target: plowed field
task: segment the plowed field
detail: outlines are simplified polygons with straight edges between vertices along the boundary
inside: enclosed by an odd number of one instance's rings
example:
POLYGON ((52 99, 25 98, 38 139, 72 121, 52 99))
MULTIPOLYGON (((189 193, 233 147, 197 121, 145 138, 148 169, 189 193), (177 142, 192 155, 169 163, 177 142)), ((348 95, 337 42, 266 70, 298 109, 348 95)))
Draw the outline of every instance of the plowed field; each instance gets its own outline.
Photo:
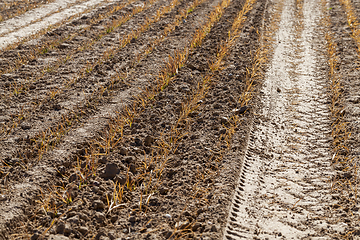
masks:
POLYGON ((128 0, 90 0, 44 1, 20 0, 0 2, 0 239, 276 239, 356 239, 360 237, 358 196, 359 126, 360 102, 359 85, 360 14, 357 3, 349 0, 128 0))

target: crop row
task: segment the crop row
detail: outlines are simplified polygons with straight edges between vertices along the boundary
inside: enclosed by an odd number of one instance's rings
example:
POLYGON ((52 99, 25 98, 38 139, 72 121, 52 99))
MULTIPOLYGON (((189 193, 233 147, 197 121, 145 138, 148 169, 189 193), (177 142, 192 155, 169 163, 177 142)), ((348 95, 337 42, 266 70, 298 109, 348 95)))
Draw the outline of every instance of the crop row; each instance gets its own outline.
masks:
MULTIPOLYGON (((88 20, 89 25, 77 31, 71 32, 62 37, 57 36, 53 39, 42 41, 42 44, 38 46, 30 47, 30 49, 24 53, 19 53, 19 56, 15 56, 16 58, 12 60, 11 65, 8 66, 1 71, 1 74, 7 73, 11 73, 17 70, 22 66, 42 56, 51 51, 59 50, 60 45, 70 41, 79 36, 86 36, 92 34, 93 36, 92 38, 82 43, 80 47, 75 49, 71 49, 71 52, 70 52, 60 59, 57 60, 56 66, 60 64, 66 59, 71 59, 71 56, 80 51, 88 49, 103 38, 106 35, 112 32, 115 28, 119 27, 131 18, 127 15, 122 17, 119 19, 109 20, 108 18, 125 8, 132 4, 136 2, 135 0, 130 0, 124 3, 118 3, 110 8, 107 8, 106 12, 93 16, 93 18, 88 20), (95 29, 94 26, 100 24, 100 22, 105 22, 104 30, 94 34, 95 29)), ((42 73, 50 70, 54 71, 57 67, 48 65, 38 72, 42 73)), ((138 13, 141 12, 138 8, 138 13)), ((134 16, 134 13, 129 15, 134 16)), ((142 10, 146 9, 145 6, 142 10)))
MULTIPOLYGON (((29 158, 32 159, 36 156, 40 159, 47 150, 51 149, 57 145, 69 130, 73 129, 74 125, 82 118, 90 114, 92 111, 91 109, 101 102, 104 97, 104 91, 111 95, 112 89, 116 90, 116 85, 121 81, 122 75, 116 75, 112 77, 112 79, 107 88, 100 88, 92 94, 92 96, 86 100, 85 104, 80 105, 68 114, 64 114, 59 122, 52 127, 44 131, 37 136, 32 137, 30 141, 30 145, 29 149, 32 151, 21 151, 20 158, 25 160, 27 162, 29 158)), ((198 6, 202 2, 196 1, 189 6, 179 11, 182 14, 178 17, 164 29, 164 34, 165 36, 175 29, 175 26, 182 22, 181 19, 185 17, 198 6)), ((161 14, 162 15, 171 10, 165 8, 161 14)), ((140 30, 143 29, 144 25, 139 27, 140 30)), ((158 40, 154 40, 159 44, 160 43, 158 40)), ((137 31, 138 35, 142 31, 137 31)), ((147 55, 143 54, 144 58, 147 55)), ((139 61, 138 57, 136 60, 139 61)))
MULTIPOLYGON (((124 113, 120 114, 109 122, 107 131, 103 132, 100 137, 82 152, 86 153, 78 159, 79 164, 74 167, 78 175, 81 186, 85 186, 92 174, 96 173, 99 157, 104 157, 118 147, 122 140, 123 130, 125 126, 130 127, 135 117, 140 113, 141 108, 149 104, 159 92, 165 89, 173 81, 176 74, 185 62, 190 51, 195 51, 195 42, 197 47, 202 40, 206 36, 213 25, 217 22, 229 3, 228 1, 223 1, 210 15, 209 20, 195 35, 191 44, 189 44, 189 48, 176 54, 171 58, 166 67, 160 74, 156 83, 153 88, 150 88, 137 98, 136 106, 125 109, 124 113), (200 33, 205 31, 205 34, 200 33)), ((145 180, 144 185, 147 186, 142 197, 146 198, 145 205, 151 198, 151 192, 156 190, 160 182, 157 180, 166 166, 166 156, 176 149, 176 142, 181 140, 181 136, 178 135, 179 132, 175 130, 175 124, 168 142, 166 140, 159 142, 160 151, 156 158, 145 159, 144 170, 138 169, 138 171, 143 171, 148 174, 144 174, 140 177, 145 180), (151 176, 149 172, 152 160, 154 162, 159 161, 156 168, 152 171, 151 176)), ((121 201, 123 194, 124 188, 133 189, 137 187, 135 183, 141 179, 133 180, 127 178, 125 183, 120 185, 114 184, 114 193, 108 199, 108 208, 109 212, 122 207, 121 201)), ((46 210, 55 211, 54 207, 58 209, 59 206, 55 206, 51 204, 51 199, 57 196, 69 196, 65 199, 59 199, 62 203, 73 201, 68 194, 70 189, 64 188, 58 188, 56 191, 44 198, 41 202, 46 210)), ((186 106, 179 116, 179 119, 183 119, 192 107, 196 97, 192 101, 187 102, 186 106)), ((246 19, 241 18, 242 22, 246 19)), ((140 203, 140 209, 142 208, 140 203)))
MULTIPOLYGON (((127 1, 128 2, 114 6, 111 10, 106 13, 99 16, 91 20, 91 24, 80 31, 65 36, 61 38, 48 41, 39 46, 26 52, 26 54, 19 54, 19 57, 13 60, 14 67, 10 66, 3 70, 2 74, 7 73, 11 73, 18 69, 25 64, 35 60, 39 57, 51 51, 58 50, 60 45, 70 41, 81 34, 85 36, 88 35, 90 30, 92 31, 93 26, 104 20, 105 17, 108 17, 126 7, 130 4, 134 3, 134 0, 127 1)), ((39 71, 40 76, 34 79, 32 78, 27 79, 28 83, 22 83, 23 86, 36 81, 42 77, 46 72, 53 72, 63 64, 70 60, 74 54, 90 49, 93 45, 99 41, 106 35, 110 33, 115 29, 121 26, 128 21, 137 14, 149 8, 155 1, 150 1, 142 6, 134 7, 130 13, 123 16, 118 19, 115 19, 111 21, 104 26, 105 30, 101 31, 97 33, 90 39, 82 43, 78 48, 72 49, 65 56, 60 58, 54 63, 50 64, 39 71)), ((19 93, 24 87, 17 88, 19 93)), ((20 85, 20 82, 15 84, 20 85)))
MULTIPOLYGON (((351 135, 346 117, 344 101, 345 97, 344 92, 344 84, 343 77, 339 70, 341 60, 337 51, 336 37, 332 30, 333 23, 328 12, 323 11, 324 16, 322 20, 322 24, 326 30, 324 30, 325 36, 329 70, 330 96, 331 125, 332 147, 333 154, 332 161, 335 170, 342 173, 332 179, 331 186, 334 196, 339 195, 338 202, 331 207, 340 215, 339 221, 349 222, 349 226, 358 225, 358 223, 350 223, 350 219, 346 219, 347 215, 335 210, 345 208, 352 209, 357 206, 357 191, 358 187, 357 168, 356 163, 350 154, 350 150, 349 139, 351 135), (355 177, 344 177, 342 176, 353 176, 355 177)), ((345 10, 347 21, 352 32, 352 36, 358 47, 360 46, 360 36, 358 28, 358 22, 352 8, 350 1, 340 0, 345 10)), ((351 227, 340 237, 348 239, 353 237, 354 232, 351 227)), ((323 9, 328 8, 327 1, 321 0, 323 9)), ((352 214, 350 209, 350 214, 352 214)))
MULTIPOLYGON (((72 128, 73 124, 77 121, 79 117, 84 114, 88 114, 87 107, 91 106, 90 102, 94 102, 102 97, 102 92, 107 89, 99 89, 99 93, 93 95, 92 99, 88 99, 88 103, 81 107, 81 106, 74 111, 69 114, 63 116, 60 122, 56 126, 44 131, 37 136, 33 137, 33 143, 39 147, 39 149, 35 148, 32 152, 22 151, 19 157, 22 159, 31 159, 38 155, 40 159, 43 152, 49 149, 49 147, 54 146, 59 143, 59 139, 68 131, 72 128)), ((164 15, 167 12, 171 10, 168 8, 164 8, 164 12, 160 12, 160 16, 164 15)), ((114 84, 114 82, 119 80, 116 75, 112 80, 114 84)), ((145 26, 149 26, 150 18, 149 21, 145 26)), ((138 28, 140 29, 143 28, 144 24, 138 28)), ((158 15, 154 17, 158 19, 158 15)), ((142 33, 139 30, 138 33, 142 33)))
MULTIPOLYGON (((29 106, 23 105, 20 113, 22 117, 17 116, 14 121, 10 121, 8 126, 3 126, 3 133, 9 134, 15 126, 21 123, 25 116, 28 118, 37 112, 40 106, 42 106, 49 101, 61 95, 64 91, 68 91, 70 87, 74 85, 78 80, 83 77, 94 69, 94 66, 99 66, 103 64, 127 45, 130 41, 127 40, 130 38, 139 37, 150 25, 158 21, 163 15, 171 10, 175 5, 164 7, 162 11, 158 11, 157 15, 149 21, 140 26, 137 30, 130 33, 122 39, 118 46, 111 49, 107 49, 97 60, 97 62, 89 63, 83 68, 78 71, 72 78, 67 81, 63 82, 63 85, 58 87, 55 89, 50 89, 43 98, 32 102, 26 103, 29 106)), ((29 80, 28 84, 23 83, 19 86, 15 83, 9 87, 9 91, 13 94, 17 96, 21 94, 25 94, 29 89, 29 84, 37 81, 48 76, 43 73, 37 78, 29 80)), ((116 21, 116 28, 129 20, 136 14, 148 8, 148 4, 143 6, 134 8, 131 14, 123 17, 116 21)), ((53 69, 49 72, 55 72, 55 69, 67 62, 70 61, 72 54, 68 54, 62 59, 58 60, 58 64, 55 63, 53 69)), ((84 49, 91 46, 84 45, 80 46, 84 49)), ((90 44, 91 45, 95 44, 92 40, 90 44)), ((119 76, 114 76, 113 78, 119 78, 119 76)), ((179 1, 173 1, 177 3, 179 1)), ((153 4, 150 1, 149 4, 153 4)))
MULTIPOLYGON (((357 50, 359 54, 360 54, 360 25, 355 14, 354 8, 352 5, 351 1, 347 0, 339 0, 344 9, 346 14, 347 22, 352 32, 352 37, 356 43, 358 48, 357 50)), ((360 55, 359 56, 360 59, 360 55)))

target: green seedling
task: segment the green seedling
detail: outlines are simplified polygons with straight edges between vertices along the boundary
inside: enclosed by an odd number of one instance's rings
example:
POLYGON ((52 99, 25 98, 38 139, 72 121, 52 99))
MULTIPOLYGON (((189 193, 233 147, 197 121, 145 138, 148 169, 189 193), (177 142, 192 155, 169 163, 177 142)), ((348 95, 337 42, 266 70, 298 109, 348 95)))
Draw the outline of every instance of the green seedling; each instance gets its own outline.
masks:
POLYGON ((42 49, 40 53, 40 55, 44 55, 44 54, 48 53, 49 49, 46 47, 42 48, 42 49))
POLYGON ((194 11, 194 8, 192 6, 191 8, 187 10, 187 12, 188 14, 194 11))
POLYGON ((53 189, 49 189, 49 193, 51 193, 51 201, 54 202, 54 199, 58 200, 63 203, 67 205, 70 205, 72 202, 73 201, 71 196, 71 192, 70 190, 65 188, 66 187, 61 187, 53 186, 53 189))

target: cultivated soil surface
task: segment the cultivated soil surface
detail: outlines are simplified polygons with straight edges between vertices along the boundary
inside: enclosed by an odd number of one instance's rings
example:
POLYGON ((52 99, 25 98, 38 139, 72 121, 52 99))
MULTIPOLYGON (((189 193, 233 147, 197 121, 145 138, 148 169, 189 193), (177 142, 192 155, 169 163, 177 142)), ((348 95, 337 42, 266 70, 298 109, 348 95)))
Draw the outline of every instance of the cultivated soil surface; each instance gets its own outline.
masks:
POLYGON ((47 3, 53 2, 53 0, 31 0, 9 1, 5 0, 0 3, 0 22, 20 15, 27 11, 31 10, 40 6, 47 3))
POLYGON ((360 94, 358 40, 356 32, 360 25, 349 23, 349 16, 360 20, 359 3, 343 0, 195 0, 152 0, 104 1, 98 0, 56 1, 9 1, 0 5, 0 99, 0 239, 276 239, 360 239, 358 189, 360 94), (18 11, 19 6, 29 10, 18 11))

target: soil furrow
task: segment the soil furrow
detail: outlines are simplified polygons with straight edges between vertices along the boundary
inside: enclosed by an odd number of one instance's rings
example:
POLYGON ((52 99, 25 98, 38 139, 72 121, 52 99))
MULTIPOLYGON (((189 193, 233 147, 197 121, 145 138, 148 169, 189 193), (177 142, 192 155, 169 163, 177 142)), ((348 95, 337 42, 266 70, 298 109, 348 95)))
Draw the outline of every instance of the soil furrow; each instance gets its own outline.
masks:
MULTIPOLYGON (((154 65, 148 65, 144 72, 147 72, 149 68, 150 69, 155 68, 162 65, 161 59, 165 58, 167 55, 167 54, 171 53, 172 49, 173 48, 168 48, 165 52, 165 49, 155 51, 161 53, 163 57, 159 58, 160 54, 155 53, 155 58, 158 58, 160 61, 157 63, 156 61, 154 65)), ((187 37, 183 37, 187 35, 187 33, 180 30, 182 33, 180 34, 176 33, 176 37, 177 41, 183 41, 183 44, 185 44, 187 40, 186 41, 187 37)), ((196 22, 198 20, 196 19, 191 19, 187 25, 196 27, 196 24, 192 24, 192 22, 196 22)), ((142 68, 138 65, 136 65, 138 72, 137 72, 140 76, 143 71, 142 68)), ((196 15, 202 12, 207 11, 206 8, 201 8, 201 10, 199 13, 196 8, 195 10, 197 11, 193 13, 196 15)), ((187 27, 185 28, 191 32, 191 27, 187 27)), ((138 39, 140 41, 140 45, 141 43, 143 38, 142 37, 138 39)), ((181 46, 178 45, 173 47, 180 47, 181 49, 181 46)), ((134 89, 130 92, 132 92, 136 91, 136 89, 134 89)), ((130 54, 132 50, 131 50, 127 52, 130 52, 130 54)), ((128 76, 131 73, 127 73, 128 76)), ((136 46, 132 47, 135 48, 136 48, 136 46)), ((202 15, 201 13, 200 16, 202 15)))
MULTIPOLYGON (((59 151, 58 151, 51 153, 51 155, 56 156, 57 156, 58 159, 60 158, 61 160, 61 156, 64 154, 61 154, 61 150, 59 151)), ((50 168, 44 165, 43 164, 41 168, 44 169, 42 170, 49 169, 45 171, 49 171, 53 172, 53 169, 52 171, 50 166, 50 168)), ((43 179, 42 177, 43 180, 37 179, 44 183, 46 183, 42 181, 46 180, 44 181, 49 181, 44 179, 48 178, 46 176, 45 174, 43 179)), ((53 162, 51 159, 49 163, 52 162, 53 162)), ((49 156, 45 156, 45 160, 47 157, 49 156)), ((30 195, 32 194, 28 195, 28 197, 32 196, 30 195)), ((37 171, 35 168, 35 172, 37 171)), ((26 195, 29 194, 28 192, 26 195)), ((68 138, 71 139, 71 138, 72 137, 68 138)), ((59 161, 59 160, 56 161, 60 162, 59 161)), ((19 203, 20 202, 16 203, 19 204, 19 203)), ((80 145, 81 147, 81 142, 80 145)), ((19 184, 18 186, 20 186, 19 184)), ((23 184, 22 186, 24 186, 23 184)))
MULTIPOLYGON (((50 132, 49 128, 44 134, 39 136, 39 139, 31 137, 34 140, 35 144, 42 141, 43 143, 50 144, 52 148, 62 141, 62 134, 65 134, 72 129, 76 128, 79 124, 83 124, 88 117, 95 119, 104 115, 100 112, 106 111, 109 115, 115 112, 114 107, 123 101, 127 101, 125 97, 129 98, 139 90, 136 84, 134 87, 130 88, 124 92, 124 89, 118 87, 116 88, 108 88, 109 96, 106 97, 107 101, 104 101, 104 96, 99 93, 100 95, 91 100, 91 108, 95 107, 98 109, 87 109, 89 105, 80 106, 76 111, 74 116, 68 115, 66 119, 64 118, 64 122, 59 125, 63 128, 52 128, 50 132), (119 97, 113 99, 109 105, 105 103, 114 95, 119 95, 119 97), (72 121, 71 126, 66 126, 69 121, 72 121), (62 132, 60 136, 56 131, 62 132), (81 116, 83 111, 86 116, 81 116), (100 105, 105 104, 104 107, 100 105), (95 101, 101 101, 96 103, 95 101), (70 117, 76 117, 73 119, 70 117), (56 140, 51 140, 55 138, 56 140)), ((18 156, 19 158, 26 157, 28 162, 31 158, 37 157, 36 153, 38 150, 34 148, 34 144, 28 141, 19 141, 22 150, 16 151, 14 157, 18 156), (30 145, 26 147, 29 143, 30 145)), ((154 51, 160 53, 151 58, 155 61, 155 65, 150 65, 143 71, 145 72, 152 68, 159 67, 162 63, 157 61, 157 59, 164 59, 172 50, 172 48, 168 48, 166 52, 164 49, 154 51)), ((176 34, 177 41, 185 40, 182 44, 186 43, 186 39, 187 32, 183 32, 182 34, 176 34)), ((200 12, 196 8, 193 14, 198 14, 212 8, 211 5, 202 7, 200 12)), ((189 26, 196 25, 191 23, 198 20, 197 18, 189 20, 189 26)), ((191 28, 185 27, 191 32, 191 28)), ((8 161, 9 157, 6 157, 5 161, 8 161)), ((21 134, 16 136, 22 136, 21 134)), ((141 73, 142 71, 137 72, 141 73)))
MULTIPOLYGON (((152 5, 153 1, 147 1, 145 5, 141 2, 129 1, 120 8, 121 12, 116 11, 112 15, 112 19, 104 19, 99 17, 100 22, 89 18, 90 25, 76 21, 73 22, 74 28, 66 28, 58 29, 47 35, 56 35, 63 34, 69 31, 80 30, 84 28, 89 31, 82 31, 81 34, 73 34, 65 36, 63 40, 57 43, 46 41, 45 45, 51 45, 47 47, 30 44, 26 45, 17 50, 9 51, 3 53, 3 57, 7 58, 11 61, 17 62, 13 68, 10 63, 4 64, 11 69, 3 73, 3 78, 12 82, 6 84, 2 94, 4 98, 10 97, 14 95, 25 94, 29 90, 29 86, 41 80, 42 77, 48 77, 58 71, 58 68, 64 65, 77 55, 81 55, 84 50, 92 49, 96 43, 100 41, 105 35, 109 34, 116 28, 120 27, 137 14, 147 9, 152 5), (35 49, 40 47, 40 51, 35 49), (20 57, 16 58, 18 54, 20 57)), ((82 18, 86 19, 89 17, 85 16, 82 18)))
MULTIPOLYGON (((110 166, 111 162, 115 161, 122 170, 121 172, 127 168, 123 164, 130 164, 131 171, 128 173, 132 179, 139 177, 141 180, 143 164, 150 167, 147 171, 153 169, 155 173, 157 170, 156 162, 154 161, 155 166, 150 166, 153 159, 150 146, 147 140, 142 141, 143 137, 150 131, 156 138, 159 136, 161 141, 161 135, 157 135, 165 129, 165 133, 172 127, 159 123, 159 129, 150 128, 142 123, 149 118, 149 114, 155 113, 163 116, 163 119, 171 125, 171 123, 176 123, 176 119, 173 118, 178 114, 178 104, 167 103, 169 107, 164 109, 164 104, 168 99, 167 94, 172 94, 171 101, 179 100, 183 98, 183 94, 171 84, 168 88, 165 89, 163 94, 159 97, 162 103, 158 104, 154 103, 152 106, 147 108, 143 114, 135 119, 130 130, 125 132, 126 138, 124 138, 121 149, 114 148, 109 154, 103 154, 104 156, 100 162, 101 164, 106 164, 106 166, 110 166), (118 157, 122 158, 123 154, 134 157, 125 157, 129 162, 117 161, 118 157), (150 155, 144 155, 147 151, 150 155)), ((148 236, 158 238, 167 238, 174 234, 173 229, 179 228, 179 224, 187 228, 193 225, 186 222, 182 224, 175 219, 178 216, 182 209, 183 204, 177 204, 176 209, 169 206, 169 210, 167 216, 171 216, 169 220, 165 222, 161 221, 162 217, 160 214, 154 215, 153 216, 152 211, 159 210, 157 201, 159 201, 158 192, 155 196, 149 195, 144 195, 142 199, 149 199, 151 196, 151 204, 147 206, 147 202, 143 202, 144 206, 135 203, 141 201, 140 195, 133 196, 132 202, 134 207, 130 219, 131 225, 126 219, 115 219, 114 221, 119 222, 117 234, 124 234, 130 237, 141 238, 148 236), (145 228, 144 235, 140 236, 138 234, 137 229, 141 229, 143 223, 148 222, 151 218, 151 223, 147 227, 151 233, 147 233, 145 228), (155 228, 158 229, 151 232, 151 228, 155 228), (146 215, 141 214, 145 211, 146 215)), ((224 35, 226 36, 227 31, 224 31, 224 27, 227 23, 226 18, 219 24, 216 32, 223 32, 217 39, 218 43, 224 35)), ((211 226, 211 223, 205 230, 206 222, 199 230, 207 232, 211 229, 212 233, 206 234, 210 236, 219 230, 218 225, 211 226)), ((114 210, 116 213, 109 214, 109 218, 113 218, 110 216, 127 214, 128 210, 119 208, 121 209, 114 210)), ((172 179, 174 174, 172 173, 174 170, 170 168, 169 172, 164 168, 164 174, 172 179)), ((178 163, 177 156, 174 160, 175 155, 168 163, 172 165, 176 163, 176 167, 180 167, 178 163)), ((176 191, 174 196, 172 193, 169 197, 170 200, 179 197, 176 191)), ((160 191, 167 196, 167 186, 160 191)), ((207 42, 209 45, 214 42, 214 38, 209 38, 207 42)), ((210 115, 205 117, 205 121, 201 121, 202 124, 206 125, 206 118, 210 117, 212 119, 212 115, 210 115)), ((186 85, 191 84, 193 80, 185 78, 187 83, 186 85)), ((179 150, 179 158, 182 159, 181 154, 184 153, 183 149, 179 150)), ((186 184, 186 188, 181 191, 186 194, 186 189, 189 189, 189 184, 186 184)), ((181 236, 186 237, 183 235, 184 230, 177 231, 181 236)), ((195 172, 193 171, 186 171, 185 176, 195 172)), ((159 147, 155 147, 154 154, 159 151, 160 144, 159 147)), ((189 145, 189 151, 197 150, 191 147, 194 145, 189 145)), ((189 164, 195 163, 195 159, 190 159, 189 164)), ((126 181, 126 176, 122 174, 119 176, 126 181)), ((146 186, 148 179, 144 179, 144 186, 146 186)), ((199 78, 194 78, 195 83, 200 80, 199 78)), ((184 172, 183 170, 178 173, 184 176, 184 172)), ((230 10, 230 15, 234 16, 234 12, 230 10)), ((233 79, 233 84, 237 83, 237 79, 233 79)), ((214 141, 216 144, 217 135, 216 133, 214 141)), ((215 124, 222 126, 220 121, 215 124)), ((228 9, 235 9, 231 5, 228 9)), ((209 98, 210 103, 215 103, 209 98)), ((194 193, 199 192, 194 188, 194 193)), ((217 131, 217 129, 213 129, 212 132, 217 131)), ((187 72, 192 70, 190 69, 186 69, 187 72)), ((221 94, 215 94, 220 97, 221 97, 221 94)), ((154 182, 156 182, 156 177, 154 177, 154 182)), ((237 2, 236 7, 240 6, 237 2)), ((124 200, 126 205, 127 201, 128 200, 124 200)), ((233 89, 237 89, 234 85, 233 89)), ((208 138, 209 143, 212 142, 208 138)), ((183 182, 182 178, 179 182, 183 182)), ((178 191, 182 190, 178 187, 178 191)), ((128 191, 125 195, 129 195, 128 191)), ((164 208, 163 212, 168 208, 164 208)), ((65 175, 71 174, 69 172, 65 175)), ((190 234, 189 237, 194 236, 190 234)), ((254 31, 253 34, 257 35, 254 31)), ((151 117, 156 121, 158 120, 151 117)), ((103 182, 100 178, 99 181, 103 182)), ((139 187, 143 190, 142 186, 139 187)), ((197 137, 191 139, 197 139, 197 137)), ((150 137, 145 139, 151 139, 150 137)), ((194 166, 190 167, 194 169, 194 166)), ((164 199, 160 200, 164 202, 164 199)), ((188 209, 187 213, 190 213, 188 209)), ((190 215, 184 215, 190 217, 190 215)), ((201 222, 206 219, 202 219, 201 222)), ((200 157, 199 161, 201 161, 200 157)), ((102 168, 104 167, 98 166, 102 168)), ((208 211, 206 210, 202 212, 208 211)))
MULTIPOLYGON (((171 189, 173 185, 177 186, 176 190, 167 194, 182 201, 180 206, 169 207, 169 212, 178 219, 172 222, 176 229, 167 233, 179 238, 196 238, 199 230, 204 238, 219 239, 225 224, 226 209, 229 199, 228 195, 231 188, 222 184, 227 181, 231 181, 235 174, 232 170, 236 164, 236 158, 229 159, 228 153, 238 155, 241 151, 241 144, 244 144, 244 139, 236 139, 234 144, 231 136, 235 130, 244 135, 247 130, 248 115, 237 111, 242 105, 237 101, 245 90, 245 71, 252 60, 249 50, 243 51, 248 48, 251 41, 253 48, 258 36, 255 29, 260 26, 265 4, 264 1, 258 1, 249 15, 243 32, 234 47, 233 53, 226 56, 227 68, 214 77, 213 81, 206 94, 206 98, 199 102, 199 107, 190 114, 191 118, 184 122, 179 122, 178 128, 187 131, 186 139, 180 143, 175 153, 170 155, 171 161, 166 173, 170 175, 170 179, 164 183, 171 189), (231 126, 237 123, 234 119, 240 117, 240 125, 231 126), (179 160, 184 167, 177 171, 179 160), (231 168, 230 172, 224 173, 224 168, 231 168), (180 190, 184 194, 179 194, 180 190)), ((192 56, 189 60, 189 66, 185 72, 185 77, 180 77, 178 81, 186 78, 185 86, 193 87, 205 80, 196 74, 199 70, 193 67, 198 65, 202 57, 213 58, 207 54, 212 48, 214 39, 219 44, 227 36, 223 33, 217 38, 206 41, 200 52, 192 56)), ((164 119, 170 119, 159 122, 159 128, 165 127, 164 135, 168 134, 171 128, 167 127, 174 115, 169 111, 164 119)), ((178 92, 184 87, 168 90, 171 94, 160 97, 164 99, 171 95, 176 104, 178 92)), ((215 31, 222 32, 224 28, 229 29, 228 23, 223 22, 215 31)), ((233 12, 225 12, 226 17, 233 16, 233 12)), ((189 96, 196 96, 194 93, 189 96)))
POLYGON ((104 33, 103 29, 108 27, 115 20, 117 20, 116 14, 125 7, 136 1, 134 0, 130 0, 126 2, 117 2, 105 5, 87 14, 85 13, 79 18, 70 22, 51 31, 48 31, 44 36, 37 36, 37 40, 28 41, 21 44, 15 48, 1 52, 1 74, 10 74, 14 72, 24 65, 39 58, 44 55, 46 56, 47 52, 58 51, 59 55, 69 52, 71 49, 62 47, 62 44, 75 39, 81 44, 91 39, 94 41, 102 39, 98 36, 104 33), (109 19, 109 17, 114 18, 114 20, 109 19))
MULTIPOLYGON (((83 58, 88 55, 82 51, 85 50, 89 50, 93 48, 97 41, 101 39, 105 34, 96 35, 97 40, 89 39, 85 36, 86 42, 72 40, 68 43, 62 43, 64 44, 62 48, 67 48, 69 51, 60 51, 59 55, 56 51, 54 56, 48 56, 43 59, 33 59, 31 63, 22 67, 22 69, 17 71, 13 74, 9 75, 3 75, 5 88, 3 91, 4 99, 4 103, 8 104, 13 101, 18 101, 17 97, 24 94, 26 98, 31 96, 25 95, 31 90, 38 92, 34 94, 41 98, 41 94, 45 96, 49 94, 49 91, 44 91, 44 89, 36 85, 41 85, 45 79, 54 78, 53 83, 50 87, 54 86, 54 91, 58 96, 63 89, 64 88, 69 88, 70 83, 66 84, 69 79, 75 79, 80 77, 87 73, 83 66, 80 71, 69 70, 69 67, 75 64, 74 60, 83 58), (49 65, 53 64, 49 71, 44 70, 44 64, 46 69, 46 65, 51 66, 49 65), (64 76, 65 79, 58 79, 60 74, 64 76), (61 80, 64 82, 60 82, 60 87, 55 85, 61 80), (75 51, 71 50, 75 47, 75 51)), ((85 63, 90 67, 94 66, 93 60, 97 58, 104 61, 110 57, 103 53, 110 49, 96 49, 92 56, 91 62, 85 63)), ((139 10, 133 9, 128 10, 131 12, 135 11, 135 14, 147 9, 147 8, 141 6, 139 10)), ((124 21, 121 20, 120 26, 132 19, 128 16, 124 16, 124 21)), ((40 100, 35 99, 27 101, 29 102, 34 101, 35 105, 38 105, 41 99, 46 100, 43 96, 40 100)), ((98 27, 103 28, 103 25, 98 27)), ((116 40, 113 44, 116 45, 116 40)), ((100 43, 103 44, 105 40, 100 43)), ((100 62, 99 65, 104 64, 100 62)), ((28 108, 32 106, 27 106, 28 108)))
MULTIPOLYGON (((97 42, 103 39, 104 36, 111 33, 114 29, 122 26, 138 13, 150 7, 153 2, 148 2, 147 5, 135 5, 131 8, 127 9, 127 13, 123 14, 118 20, 118 16, 113 15, 114 20, 110 20, 110 27, 108 21, 102 20, 104 26, 97 24, 92 32, 86 31, 83 37, 78 35, 78 39, 71 38, 64 42, 59 46, 59 52, 56 52, 53 45, 51 54, 39 59, 31 53, 33 46, 30 50, 31 62, 24 66, 25 61, 21 60, 22 68, 11 74, 3 74, 2 77, 5 81, 3 82, 4 88, 2 92, 4 103, 11 107, 10 102, 19 101, 18 97, 22 95, 26 97, 30 96, 29 91, 38 91, 34 95, 38 95, 35 99, 27 101, 33 104, 18 106, 26 112, 31 111, 37 111, 40 104, 60 95, 65 88, 70 88, 69 84, 74 84, 76 79, 91 71, 88 68, 94 68, 94 63, 87 62, 87 68, 82 68, 80 71, 69 71, 67 66, 72 66, 75 62, 71 62, 72 58, 82 58, 86 50, 92 49, 97 42), (40 86, 45 79, 54 78, 53 85, 49 86, 54 88, 47 91, 40 86), (63 75, 65 79, 59 79, 58 75, 63 75), (65 67, 66 67, 65 73, 60 71, 65 67), (66 82, 72 78, 73 78, 71 83, 66 82), (65 81, 58 85, 59 80, 65 81), (96 29, 101 29, 98 33, 96 29), (96 36, 91 36, 94 32, 96 36), (41 93, 46 96, 41 97, 41 93), (111 31, 108 30, 111 27, 111 31)), ((101 52, 94 53, 92 60, 98 58, 99 64, 103 64, 109 58, 108 54, 101 52)), ((101 50, 110 52, 115 49, 101 50)), ((120 9, 124 7, 129 4, 125 4, 120 9)))
MULTIPOLYGON (((93 76, 82 77, 79 81, 79 84, 72 83, 72 88, 60 87, 53 90, 54 96, 48 93, 48 91, 43 91, 45 96, 44 99, 37 100, 40 104, 40 106, 34 106, 34 102, 30 105, 30 109, 19 106, 15 107, 21 109, 22 119, 18 119, 18 124, 29 124, 29 120, 32 130, 26 133, 31 139, 42 131, 40 130, 46 130, 50 125, 56 126, 56 122, 61 121, 65 116, 69 118, 69 113, 73 112, 79 104, 85 105, 82 103, 89 96, 91 96, 94 91, 98 94, 101 94, 100 89, 105 88, 101 86, 109 86, 110 82, 114 77, 115 71, 111 71, 109 76, 105 78, 104 74, 97 74, 93 76), (89 83, 93 90, 87 91, 88 94, 83 93, 83 96, 79 96, 79 92, 83 90, 77 85, 88 87, 89 83), (60 109, 53 108, 54 104, 64 110, 60 111, 60 109), (45 120, 49 124, 43 125, 45 120), (98 86, 93 86, 95 81, 98 86), (39 114, 39 110, 43 112, 43 114, 39 114), (86 81, 88 78, 92 83, 86 81), (60 103, 64 103, 64 105, 60 105, 60 103)), ((25 105, 32 101, 36 101, 37 98, 41 98, 40 94, 32 93, 31 97, 36 97, 25 101, 21 100, 25 105)), ((55 78, 59 80, 58 73, 55 73, 55 78)), ((78 58, 84 57, 82 55, 78 54, 78 58)), ((8 121, 11 127, 13 121, 8 121)), ((43 78, 49 80, 49 76, 43 78)), ((73 62, 70 66, 77 64, 73 62)), ((18 132, 21 136, 24 133, 18 132)), ((80 109, 85 107, 80 105, 80 109)), ((118 58, 118 62, 122 60, 118 58)), ((101 64, 97 64, 99 68, 101 64)), ((116 63, 114 60, 112 64, 116 63)), ((110 64, 104 62, 103 64, 110 64)), ((16 111, 14 108, 12 112, 16 111)), ((5 113, 3 117, 6 117, 5 113)), ((11 136, 13 137, 18 138, 15 136, 11 136)), ((18 103, 13 105, 18 105, 18 103)))

